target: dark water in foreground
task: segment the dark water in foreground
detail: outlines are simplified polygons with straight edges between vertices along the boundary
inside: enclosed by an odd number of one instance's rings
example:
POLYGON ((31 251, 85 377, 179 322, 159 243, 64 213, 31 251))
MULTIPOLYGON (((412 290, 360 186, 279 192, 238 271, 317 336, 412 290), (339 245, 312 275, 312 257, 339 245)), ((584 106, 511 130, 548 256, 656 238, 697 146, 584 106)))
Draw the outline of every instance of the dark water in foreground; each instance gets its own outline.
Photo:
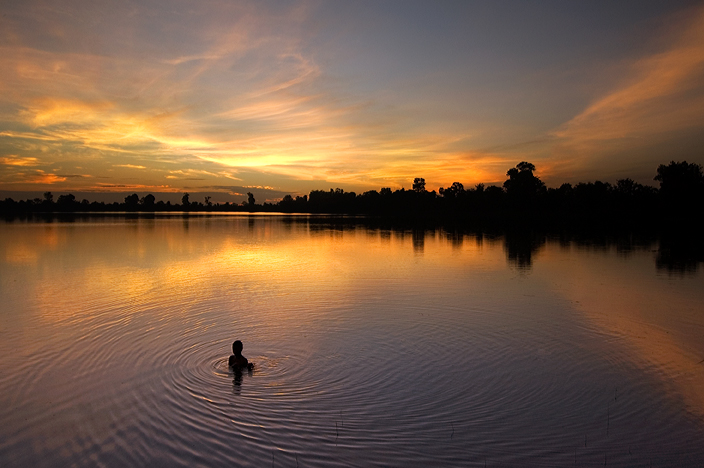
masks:
POLYGON ((273 217, 220 216, 207 218, 99 219, 69 223, 2 223, 0 227, 0 454, 1 466, 582 466, 704 466, 704 278, 699 264, 672 270, 657 268, 658 242, 630 248, 550 240, 512 244, 502 237, 328 226, 273 217), (234 338, 244 340, 244 354, 257 365, 253 373, 236 376, 226 366, 234 338))

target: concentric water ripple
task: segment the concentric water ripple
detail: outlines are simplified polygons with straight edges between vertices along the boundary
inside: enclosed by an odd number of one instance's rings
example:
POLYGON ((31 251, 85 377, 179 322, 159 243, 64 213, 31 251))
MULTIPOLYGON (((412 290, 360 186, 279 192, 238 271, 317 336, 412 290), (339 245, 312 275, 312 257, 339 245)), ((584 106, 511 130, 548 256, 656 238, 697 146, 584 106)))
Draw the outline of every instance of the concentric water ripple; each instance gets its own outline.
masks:
MULTIPOLYGON (((450 246, 427 239, 423 256, 413 249, 411 236, 399 236, 372 255, 367 253, 377 237, 371 232, 334 233, 281 228, 274 220, 245 221, 208 221, 154 220, 146 230, 96 223, 65 233, 68 242, 36 268, 4 266, 0 282, 9 312, 3 310, 0 346, 0 458, 5 466, 320 466, 701 466, 704 462, 703 423, 667 379, 673 369, 634 360, 625 335, 600 328, 542 282, 493 264, 476 264, 471 250, 461 255, 450 246), (233 339, 244 340, 244 353, 255 366, 252 372, 235 372, 226 365, 233 339), (7 278, 22 280, 22 288, 8 288, 7 278), (378 265, 379 251, 393 264, 378 265), (106 235, 105 246, 91 237, 106 235)), ((483 246, 485 256, 504 255, 500 244, 483 246)))

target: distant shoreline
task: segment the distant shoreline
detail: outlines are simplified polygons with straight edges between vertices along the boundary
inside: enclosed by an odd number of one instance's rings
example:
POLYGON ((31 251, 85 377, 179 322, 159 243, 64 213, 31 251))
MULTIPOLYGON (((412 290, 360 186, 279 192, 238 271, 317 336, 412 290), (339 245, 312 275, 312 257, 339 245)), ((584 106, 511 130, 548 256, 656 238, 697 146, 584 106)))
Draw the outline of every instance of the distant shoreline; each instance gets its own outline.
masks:
POLYGON ((160 216, 203 216, 227 214, 360 216, 387 222, 501 226, 593 228, 633 228, 692 227, 704 216, 704 174, 700 165, 683 161, 660 165, 654 180, 660 181, 660 188, 642 185, 630 179, 619 179, 615 185, 599 181, 575 184, 563 184, 558 188, 549 188, 534 174, 535 165, 524 161, 507 171, 507 178, 502 187, 479 184, 467 190, 459 181, 437 192, 426 190, 425 178, 414 178, 412 190, 383 188, 358 194, 341 189, 315 190, 303 196, 286 195, 276 203, 257 204, 253 193, 247 192, 247 200, 240 203, 213 203, 210 196, 205 196, 202 202, 192 200, 189 193, 183 193, 180 204, 159 200, 151 193, 141 197, 136 193, 125 196, 123 203, 108 203, 77 199, 73 194, 61 194, 55 201, 52 192, 44 192, 43 197, 18 201, 8 198, 0 201, 0 216, 7 218, 27 216, 79 215, 160 216))

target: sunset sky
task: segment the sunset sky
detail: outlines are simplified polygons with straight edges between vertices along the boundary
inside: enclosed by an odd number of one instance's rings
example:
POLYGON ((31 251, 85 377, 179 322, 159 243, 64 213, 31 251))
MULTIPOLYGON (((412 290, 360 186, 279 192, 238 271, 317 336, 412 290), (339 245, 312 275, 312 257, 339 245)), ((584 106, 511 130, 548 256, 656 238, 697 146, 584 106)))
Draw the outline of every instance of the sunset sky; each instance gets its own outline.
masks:
POLYGON ((256 189, 259 201, 336 187, 359 192, 383 187, 410 188, 414 177, 424 177, 430 190, 455 182, 501 184, 508 169, 524 159, 533 163, 548 186, 600 179, 611 182, 626 176, 650 185, 658 165, 675 159, 704 164, 704 3, 688 1, 276 1, 4 1, 0 14, 0 192, 221 192, 236 196, 256 189))

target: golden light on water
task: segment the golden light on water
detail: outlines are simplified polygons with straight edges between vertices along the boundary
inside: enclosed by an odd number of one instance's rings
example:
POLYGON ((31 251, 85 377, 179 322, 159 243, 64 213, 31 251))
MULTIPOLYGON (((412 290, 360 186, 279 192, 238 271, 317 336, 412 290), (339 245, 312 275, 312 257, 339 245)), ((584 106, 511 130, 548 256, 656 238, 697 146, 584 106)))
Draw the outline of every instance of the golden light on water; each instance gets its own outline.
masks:
MULTIPOLYGON (((164 428, 186 421, 179 434, 199 434, 196 427, 227 424, 208 436, 218 441, 256 404, 263 410, 233 431, 253 428, 247 444, 257 445, 262 428, 301 432, 295 414, 322 411, 315 419, 327 417, 315 434, 344 418, 344 431, 353 431, 380 413, 368 426, 387 428, 390 413, 416 420, 425 406, 438 440, 449 439, 445 421, 456 421, 454 438, 476 434, 469 425, 494 425, 490 438, 512 441, 546 430, 529 443, 544 443, 543 449, 573 463, 575 443, 579 459, 603 457, 603 449, 615 446, 630 460, 648 461, 649 451, 641 445, 644 438, 674 458, 689 446, 681 434, 698 434, 703 415, 700 335, 702 296, 698 273, 672 277, 658 275, 651 248, 637 248, 627 254, 546 239, 472 234, 436 229, 377 229, 340 219, 281 216, 226 215, 146 218, 106 217, 66 222, 12 222, 0 231, 3 351, 0 360, 5 411, 15 440, 46 433, 47 447, 64 447, 56 459, 91 450, 74 442, 82 433, 111 440, 117 430, 162 441, 164 428), (245 341, 245 355, 256 364, 254 374, 239 376, 226 367, 234 338, 245 341), (337 396, 349 391, 349 402, 341 407, 337 396), (170 417, 163 426, 159 414, 170 417)), ((132 445, 100 443, 107 458, 122 450, 134 453, 132 445)), ((379 444, 379 434, 373 433, 358 446, 379 444)))
MULTIPOLYGON (((293 313, 288 319, 308 323, 316 313, 326 313, 329 290, 325 285, 335 284, 335 294, 357 294, 366 282, 384 281, 391 273, 395 282, 426 283, 434 295, 452 294, 439 279, 448 269, 466 277, 466 288, 483 297, 492 286, 481 278, 488 276, 516 275, 506 269, 507 251, 500 246, 503 241, 463 235, 461 242, 438 231, 311 230, 307 223, 282 224, 275 218, 231 218, 207 220, 157 220, 113 229, 108 225, 98 229, 57 223, 24 228, 26 235, 2 243, 4 263, 21 267, 45 280, 36 282, 29 295, 36 298, 42 316, 50 321, 77 320, 80 315, 99 310, 108 310, 126 300, 135 314, 145 309, 155 312, 154 305, 165 295, 187 307, 170 306, 159 312, 166 320, 170 314, 182 314, 192 306, 237 285, 251 289, 264 319, 293 313), (43 272, 60 262, 75 262, 62 253, 80 244, 85 267, 72 273, 71 277, 45 277, 43 272), (115 245, 116 236, 123 239, 115 245)), ((532 255, 532 271, 520 273, 551 284, 551 291, 581 313, 590 326, 613 338, 607 342, 640 368, 653 370, 666 379, 660 383, 680 394, 692 412, 704 418, 704 376, 699 365, 701 349, 686 328, 701 299, 697 294, 686 295, 654 276, 652 255, 635 254, 628 264, 613 255, 607 264, 602 255, 571 249, 579 261, 564 262, 563 247, 550 243, 532 255)))

